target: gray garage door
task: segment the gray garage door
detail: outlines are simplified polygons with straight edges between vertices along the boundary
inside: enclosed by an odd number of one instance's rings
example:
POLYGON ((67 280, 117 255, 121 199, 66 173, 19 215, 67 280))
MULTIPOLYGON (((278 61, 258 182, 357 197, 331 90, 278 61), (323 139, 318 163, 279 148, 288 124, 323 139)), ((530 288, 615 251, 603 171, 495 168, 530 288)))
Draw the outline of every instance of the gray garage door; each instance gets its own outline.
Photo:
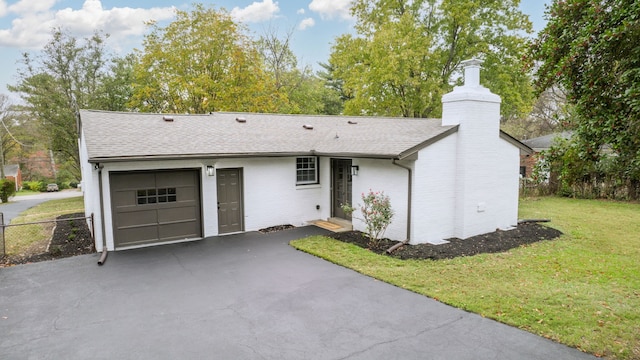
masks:
POLYGON ((150 171, 111 173, 110 179, 115 248, 118 248, 202 237, 199 170, 150 171))

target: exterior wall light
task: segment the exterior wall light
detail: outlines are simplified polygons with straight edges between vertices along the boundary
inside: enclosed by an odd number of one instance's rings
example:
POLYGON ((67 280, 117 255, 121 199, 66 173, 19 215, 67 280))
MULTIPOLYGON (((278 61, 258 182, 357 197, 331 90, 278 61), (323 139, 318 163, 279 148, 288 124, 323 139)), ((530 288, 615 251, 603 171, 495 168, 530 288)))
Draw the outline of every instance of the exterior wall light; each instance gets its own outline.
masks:
POLYGON ((351 175, 353 176, 357 176, 359 172, 359 165, 352 165, 351 168, 351 175))
POLYGON ((210 165, 208 165, 207 164, 206 169, 207 176, 214 176, 215 174, 215 170, 214 166, 210 165))

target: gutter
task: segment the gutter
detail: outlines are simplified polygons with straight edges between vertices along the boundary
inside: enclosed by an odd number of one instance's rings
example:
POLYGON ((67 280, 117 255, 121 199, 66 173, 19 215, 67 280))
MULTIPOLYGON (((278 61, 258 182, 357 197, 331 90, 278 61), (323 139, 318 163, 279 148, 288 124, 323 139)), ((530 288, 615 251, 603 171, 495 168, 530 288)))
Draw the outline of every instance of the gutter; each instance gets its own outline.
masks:
POLYGON ((407 204, 407 226, 406 233, 407 231, 407 236, 406 240, 398 244, 397 244, 386 250, 387 254, 392 252, 401 246, 409 243, 410 239, 411 224, 412 210, 412 171, 410 167, 396 163, 396 159, 392 159, 392 164, 401 168, 407 170, 408 187, 407 191, 408 195, 407 204))
POLYGON ((103 191, 102 170, 104 165, 96 163, 95 167, 98 169, 99 183, 99 196, 100 208, 101 230, 102 242, 103 244, 102 253, 97 263, 100 266, 104 264, 106 260, 108 253, 106 242, 106 238, 104 220, 105 222, 104 211, 104 200, 103 191))

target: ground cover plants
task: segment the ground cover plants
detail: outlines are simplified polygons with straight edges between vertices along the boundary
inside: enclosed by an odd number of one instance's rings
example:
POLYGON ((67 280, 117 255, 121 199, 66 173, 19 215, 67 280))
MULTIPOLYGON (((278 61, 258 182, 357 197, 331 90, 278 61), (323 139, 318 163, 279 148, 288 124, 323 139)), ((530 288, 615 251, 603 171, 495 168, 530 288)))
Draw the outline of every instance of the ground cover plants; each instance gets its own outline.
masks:
POLYGON ((322 236, 315 236, 291 242, 294 247, 373 277, 427 296, 462 309, 518 327, 598 356, 623 359, 640 359, 640 248, 640 204, 549 197, 523 200, 520 205, 520 218, 550 218, 549 225, 563 232, 563 236, 551 241, 540 241, 497 253, 489 253, 438 260, 405 260, 375 253, 356 245, 322 236))

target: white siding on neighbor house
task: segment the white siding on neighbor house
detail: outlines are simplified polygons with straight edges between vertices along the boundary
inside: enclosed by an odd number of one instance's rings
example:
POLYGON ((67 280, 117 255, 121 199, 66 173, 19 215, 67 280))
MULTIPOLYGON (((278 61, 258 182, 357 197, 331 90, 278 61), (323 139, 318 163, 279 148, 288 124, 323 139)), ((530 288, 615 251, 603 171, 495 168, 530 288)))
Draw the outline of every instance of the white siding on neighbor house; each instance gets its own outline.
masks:
POLYGON ((456 169, 456 149, 457 135, 455 133, 420 151, 414 165, 413 178, 412 211, 413 213, 411 243, 438 243, 443 240, 454 236, 454 229, 456 189, 455 179, 456 169))
MULTIPOLYGON (((393 164, 391 160, 363 159, 353 159, 353 165, 359 165, 359 172, 357 176, 353 176, 352 201, 352 206, 354 206, 357 210, 362 203, 362 194, 371 191, 383 191, 385 195, 389 196, 394 214, 392 222, 384 235, 387 238, 401 241, 407 239, 407 215, 408 193, 408 171, 393 164)), ((365 231, 365 224, 360 220, 361 216, 360 211, 354 212, 352 223, 355 230, 365 231)))

